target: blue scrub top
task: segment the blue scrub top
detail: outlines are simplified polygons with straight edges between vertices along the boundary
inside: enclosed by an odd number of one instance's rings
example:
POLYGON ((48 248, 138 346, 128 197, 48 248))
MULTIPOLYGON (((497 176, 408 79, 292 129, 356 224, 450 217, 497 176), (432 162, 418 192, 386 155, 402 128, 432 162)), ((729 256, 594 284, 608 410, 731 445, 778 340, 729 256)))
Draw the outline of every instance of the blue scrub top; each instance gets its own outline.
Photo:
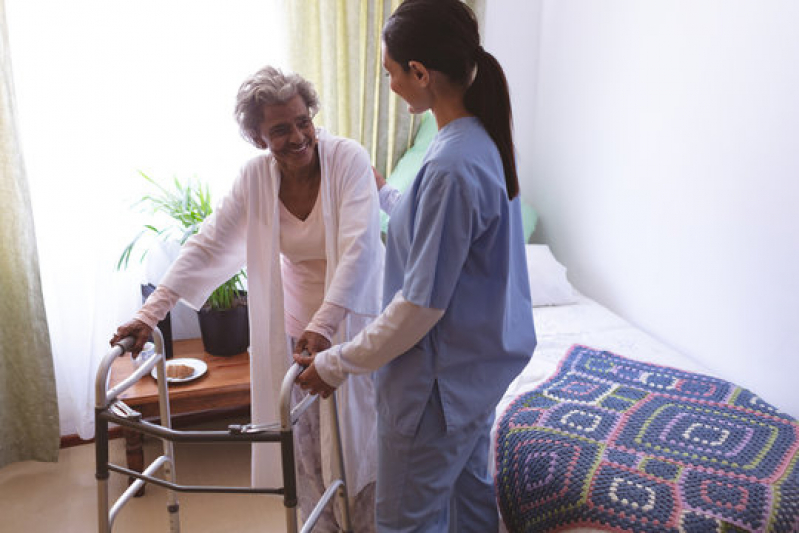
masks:
POLYGON ((477 117, 466 117, 453 121, 440 130, 430 146, 414 182, 395 207, 388 226, 384 286, 384 307, 400 289, 405 299, 420 306, 446 310, 443 317, 419 343, 375 373, 378 411, 385 424, 403 434, 414 434, 422 412, 437 379, 448 429, 455 429, 493 410, 509 384, 528 362, 536 344, 525 255, 520 199, 508 200, 502 163, 497 148, 477 117))

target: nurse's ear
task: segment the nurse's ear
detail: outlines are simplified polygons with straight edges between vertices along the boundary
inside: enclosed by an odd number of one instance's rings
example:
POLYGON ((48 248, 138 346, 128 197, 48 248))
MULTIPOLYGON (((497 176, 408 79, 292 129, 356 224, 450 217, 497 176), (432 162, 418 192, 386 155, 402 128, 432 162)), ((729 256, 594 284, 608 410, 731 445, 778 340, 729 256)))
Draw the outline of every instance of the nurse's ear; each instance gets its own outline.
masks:
POLYGON ((422 86, 425 87, 429 84, 430 80, 430 73, 426 67, 421 63, 413 60, 408 63, 410 72, 414 80, 422 86))

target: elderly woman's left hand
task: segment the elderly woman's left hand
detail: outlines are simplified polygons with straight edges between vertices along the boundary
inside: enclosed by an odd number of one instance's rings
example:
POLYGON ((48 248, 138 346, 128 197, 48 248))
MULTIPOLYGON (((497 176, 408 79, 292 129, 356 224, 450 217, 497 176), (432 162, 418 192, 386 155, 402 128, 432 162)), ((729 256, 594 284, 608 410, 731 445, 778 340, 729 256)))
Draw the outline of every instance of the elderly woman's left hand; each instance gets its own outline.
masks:
POLYGON ((294 356, 298 355, 305 351, 313 355, 319 352, 327 349, 331 347, 331 342, 324 336, 318 333, 306 329, 294 345, 294 356))
POLYGON ((305 371, 299 375, 296 381, 302 389, 307 391, 312 394, 320 394, 323 398, 327 398, 335 389, 323 381, 317 372, 313 360, 316 354, 331 347, 331 342, 324 336, 310 330, 306 330, 295 344, 293 357, 296 362, 302 366, 306 367, 305 371))
POLYGON ((298 354, 294 354, 294 358, 297 363, 303 366, 307 367, 298 377, 296 381, 302 389, 312 394, 318 394, 325 398, 329 397, 333 393, 335 389, 326 383, 319 375, 313 362, 314 356, 310 355, 307 356, 298 354))

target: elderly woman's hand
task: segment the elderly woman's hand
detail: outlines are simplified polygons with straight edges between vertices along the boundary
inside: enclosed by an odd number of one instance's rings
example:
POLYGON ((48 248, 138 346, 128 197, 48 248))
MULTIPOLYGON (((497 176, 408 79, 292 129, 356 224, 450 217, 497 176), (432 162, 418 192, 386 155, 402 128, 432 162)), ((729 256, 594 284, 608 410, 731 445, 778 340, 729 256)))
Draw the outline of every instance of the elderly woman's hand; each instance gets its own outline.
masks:
POLYGON ((130 336, 134 337, 134 344, 130 351, 134 356, 140 353, 148 339, 152 333, 153 329, 142 321, 133 319, 118 327, 115 334, 110 341, 111 346, 113 346, 125 338, 130 336))
POLYGON ((372 169, 378 191, 387 183, 385 179, 375 167, 373 165, 372 169))
POLYGON ((331 342, 327 338, 320 334, 307 329, 297 341, 294 348, 294 356, 300 354, 304 351, 308 351, 312 355, 331 347, 331 342))

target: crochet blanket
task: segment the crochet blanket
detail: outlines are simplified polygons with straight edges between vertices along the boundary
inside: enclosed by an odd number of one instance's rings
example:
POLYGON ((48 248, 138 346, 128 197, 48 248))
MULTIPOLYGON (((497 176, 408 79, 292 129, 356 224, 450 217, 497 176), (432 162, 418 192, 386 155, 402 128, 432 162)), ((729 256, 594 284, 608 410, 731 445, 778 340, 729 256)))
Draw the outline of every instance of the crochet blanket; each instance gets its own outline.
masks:
POLYGON ((571 349, 552 378, 514 400, 497 423, 496 490, 503 519, 510 532, 552 532, 579 526, 617 532, 675 532, 698 533, 740 531, 799 532, 799 423, 745 389, 713 377, 631 360, 614 354, 576 345, 571 349))

